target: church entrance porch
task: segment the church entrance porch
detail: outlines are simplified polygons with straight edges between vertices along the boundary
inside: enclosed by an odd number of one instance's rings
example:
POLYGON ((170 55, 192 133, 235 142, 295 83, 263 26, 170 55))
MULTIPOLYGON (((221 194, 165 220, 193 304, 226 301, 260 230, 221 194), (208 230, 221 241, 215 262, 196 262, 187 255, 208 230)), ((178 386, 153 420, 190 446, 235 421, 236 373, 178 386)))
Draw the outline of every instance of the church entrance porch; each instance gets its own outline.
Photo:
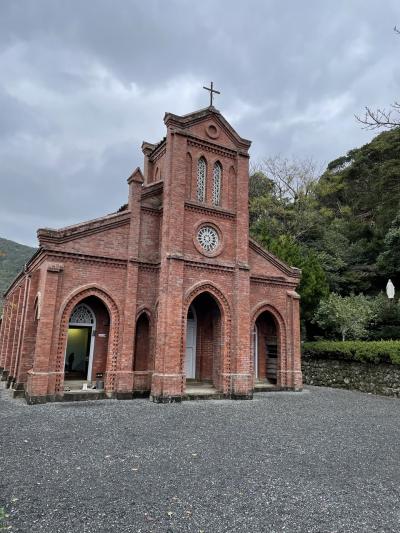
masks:
POLYGON ((186 329, 186 339, 185 362, 184 368, 186 379, 186 395, 207 396, 214 394, 219 387, 221 370, 221 314, 219 306, 214 298, 210 293, 204 292, 199 295, 195 298, 190 306, 187 314, 186 329))

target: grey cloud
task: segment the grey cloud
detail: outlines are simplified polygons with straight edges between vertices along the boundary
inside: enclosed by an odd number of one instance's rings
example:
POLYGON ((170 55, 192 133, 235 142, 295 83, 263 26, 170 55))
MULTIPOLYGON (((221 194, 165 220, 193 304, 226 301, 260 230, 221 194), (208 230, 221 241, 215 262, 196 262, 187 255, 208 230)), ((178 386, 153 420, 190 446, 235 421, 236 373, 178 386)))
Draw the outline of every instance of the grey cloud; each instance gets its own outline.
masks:
POLYGON ((179 0, 115 1, 101 0, 93 2, 50 0, 2 0, 0 9, 0 235, 34 245, 36 226, 61 226, 103 214, 118 208, 126 199, 126 177, 141 160, 140 145, 142 140, 156 141, 163 136, 163 111, 185 113, 205 105, 208 99, 201 86, 212 78, 222 92, 215 103, 243 136, 253 140, 252 155, 254 159, 277 153, 315 158, 323 163, 370 139, 372 135, 360 129, 353 117, 364 105, 383 106, 398 97, 400 74, 398 63, 400 38, 391 31, 395 23, 400 24, 400 6, 396 0, 379 3, 373 0, 340 0, 296 2, 252 0, 245 2, 206 0, 200 2, 179 0))

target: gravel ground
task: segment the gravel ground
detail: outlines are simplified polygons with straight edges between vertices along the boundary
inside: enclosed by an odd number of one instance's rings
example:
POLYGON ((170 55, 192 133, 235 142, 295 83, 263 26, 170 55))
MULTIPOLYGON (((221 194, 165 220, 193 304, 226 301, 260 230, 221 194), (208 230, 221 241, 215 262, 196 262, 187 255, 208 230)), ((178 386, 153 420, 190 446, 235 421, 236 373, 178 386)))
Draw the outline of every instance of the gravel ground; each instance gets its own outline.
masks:
POLYGON ((10 400, 7 391, 0 390, 0 504, 8 515, 1 525, 13 532, 83 533, 122 532, 269 532, 400 532, 400 405, 399 400, 340 390, 311 387, 302 393, 258 393, 253 401, 197 401, 168 405, 156 405, 147 400, 64 403, 28 406, 22 400, 10 400))

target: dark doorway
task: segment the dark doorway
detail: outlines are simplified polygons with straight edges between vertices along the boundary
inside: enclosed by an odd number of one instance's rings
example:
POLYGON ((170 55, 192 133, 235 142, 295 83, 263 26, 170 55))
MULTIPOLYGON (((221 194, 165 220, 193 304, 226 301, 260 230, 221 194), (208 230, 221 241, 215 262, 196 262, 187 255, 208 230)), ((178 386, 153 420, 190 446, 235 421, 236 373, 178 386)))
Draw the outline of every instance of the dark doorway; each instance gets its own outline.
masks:
POLYGON ((150 326, 148 317, 146 313, 142 313, 137 321, 136 328, 135 342, 134 363, 134 371, 149 371, 150 347, 150 326))
POLYGON ((254 355, 254 371, 256 380, 276 384, 277 382, 277 372, 280 353, 278 329, 275 319, 271 313, 265 310, 257 319, 254 332, 254 345, 253 349, 254 355))

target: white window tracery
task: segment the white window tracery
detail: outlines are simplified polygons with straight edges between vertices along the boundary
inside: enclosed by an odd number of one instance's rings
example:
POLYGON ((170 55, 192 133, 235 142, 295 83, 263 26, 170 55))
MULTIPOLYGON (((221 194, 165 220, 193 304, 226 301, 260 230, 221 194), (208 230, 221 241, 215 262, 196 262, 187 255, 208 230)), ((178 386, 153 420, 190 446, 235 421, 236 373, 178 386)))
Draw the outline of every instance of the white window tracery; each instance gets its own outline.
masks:
POLYGON ((200 203, 205 201, 206 184, 206 179, 207 167, 205 159, 203 157, 198 160, 197 177, 197 199, 200 203))
POLYGON ((95 324, 95 317, 93 312, 87 305, 83 304, 78 304, 74 309, 71 315, 69 322, 71 324, 84 324, 89 325, 95 324))
POLYGON ((217 231, 213 227, 209 226, 202 226, 199 230, 197 235, 197 239, 201 247, 207 252, 214 252, 218 246, 219 242, 219 237, 217 231))
POLYGON ((213 169, 213 186, 212 199, 213 205, 218 206, 220 205, 221 197, 221 190, 222 168, 220 162, 216 162, 213 169))

